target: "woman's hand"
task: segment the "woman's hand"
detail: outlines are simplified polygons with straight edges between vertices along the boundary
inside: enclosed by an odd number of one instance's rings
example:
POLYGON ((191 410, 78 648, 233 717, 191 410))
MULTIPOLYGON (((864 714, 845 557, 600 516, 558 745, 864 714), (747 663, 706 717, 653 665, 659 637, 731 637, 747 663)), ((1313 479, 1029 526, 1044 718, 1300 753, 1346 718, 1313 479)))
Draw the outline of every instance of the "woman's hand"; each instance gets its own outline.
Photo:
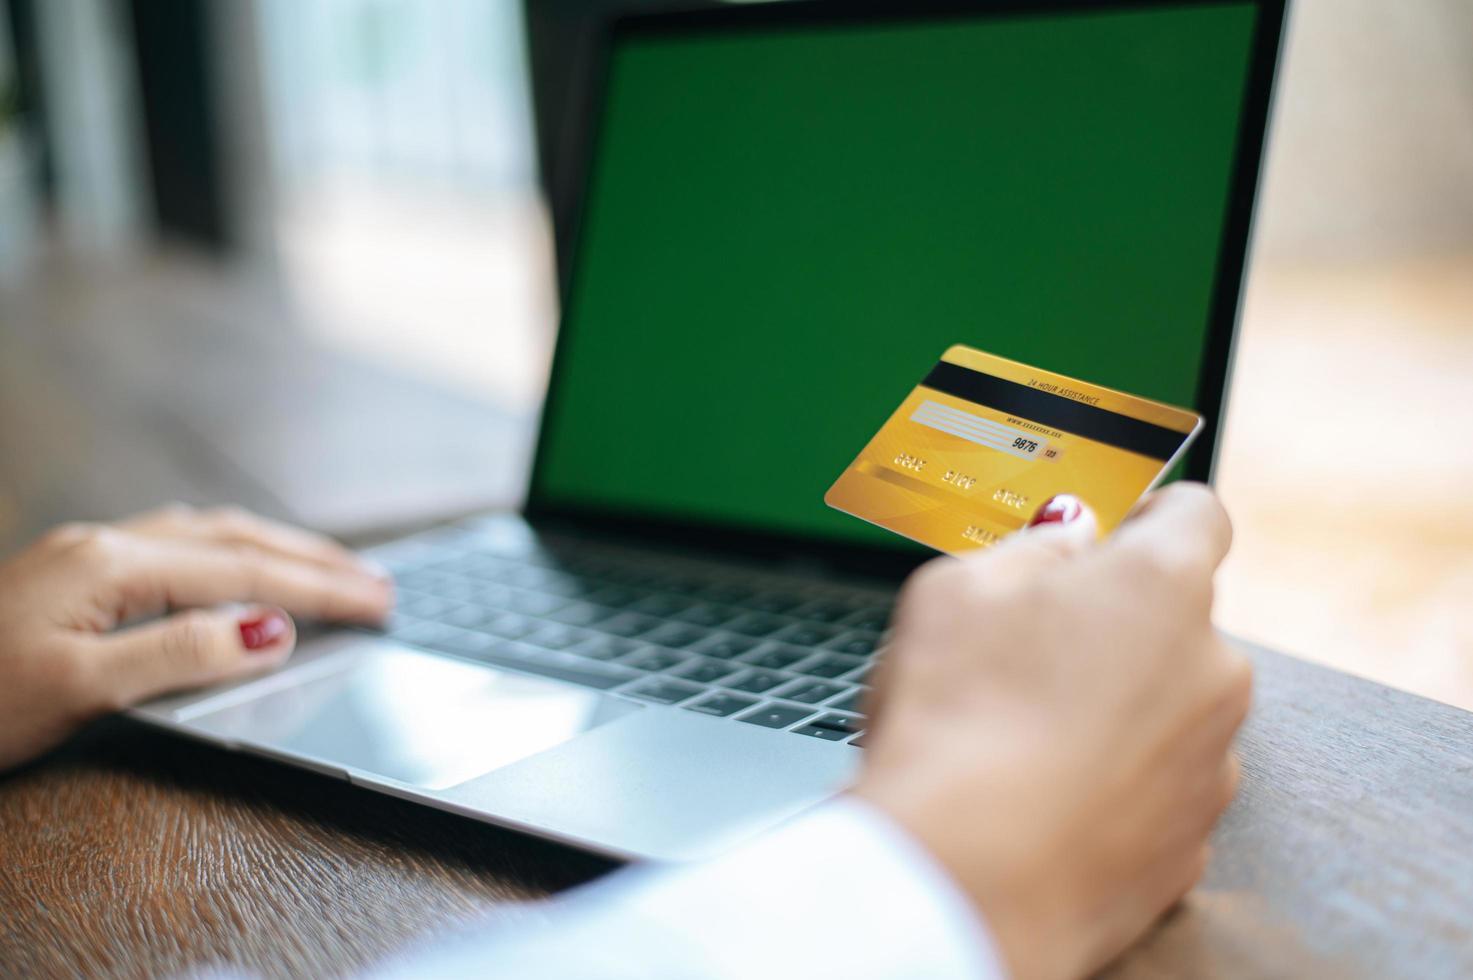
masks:
POLYGON ((288 612, 314 619, 379 623, 394 604, 389 579, 329 539, 232 509, 200 511, 172 505, 117 524, 71 524, 56 529, 0 566, 0 766, 11 767, 51 747, 85 720, 172 690, 234 679, 275 667, 290 654, 297 636, 288 612))
POLYGON ((1053 509, 1049 516, 1076 520, 1030 529, 981 554, 930 563, 915 574, 902 592, 891 645, 877 682, 871 740, 857 793, 890 814, 938 858, 977 905, 1015 978, 1079 978, 1096 970, 1126 947, 1197 881, 1205 865, 1207 836, 1234 793, 1239 769, 1231 742, 1250 705, 1251 673, 1247 661, 1215 634, 1210 622, 1213 574, 1228 549, 1231 526, 1216 499, 1201 485, 1177 485, 1157 493, 1112 538, 1096 544, 1094 518, 1077 506, 1053 509))

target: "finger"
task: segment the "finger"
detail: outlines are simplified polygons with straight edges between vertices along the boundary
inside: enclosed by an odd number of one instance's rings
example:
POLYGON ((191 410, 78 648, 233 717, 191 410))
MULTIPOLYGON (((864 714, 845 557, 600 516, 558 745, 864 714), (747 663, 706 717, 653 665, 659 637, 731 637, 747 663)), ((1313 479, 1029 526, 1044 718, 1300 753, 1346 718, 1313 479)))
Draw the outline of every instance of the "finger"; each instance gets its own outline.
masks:
POLYGON ((1058 494, 1045 501, 1034 513, 1025 528, 1024 539, 1053 548, 1066 557, 1084 550, 1097 541, 1099 532, 1098 520, 1093 510, 1081 499, 1071 494, 1058 494))
POLYGON ((93 699, 114 710, 172 691, 228 681, 267 670, 285 661, 294 647, 297 633, 288 613, 275 607, 231 607, 193 610, 88 640, 89 675, 93 699))
POLYGON ((986 563, 988 575, 998 575, 998 565, 1006 565, 1008 577, 1018 578, 1037 568, 1046 567, 1083 552, 1096 542, 1098 535, 1098 522, 1093 510, 1079 498, 1065 493, 1051 498, 1039 507, 1023 530, 1008 537, 992 548, 975 551, 962 556, 964 561, 986 563))
POLYGON ((223 602, 253 602, 280 606, 295 615, 321 620, 379 623, 393 606, 393 589, 388 582, 353 572, 277 555, 251 546, 219 544, 180 539, 140 537, 117 549, 109 574, 117 588, 120 609, 129 617, 169 608, 211 606, 223 602))
POLYGON ((1112 536, 1110 543, 1119 553, 1151 555, 1154 561, 1181 572, 1214 570, 1226 555, 1233 539, 1231 524, 1224 508, 1214 493, 1204 485, 1195 483, 1176 483, 1150 495, 1133 515, 1112 536))
POLYGON ((201 510, 178 504, 171 504, 118 523, 120 528, 154 536, 205 540, 233 544, 247 544, 282 556, 355 571, 375 577, 384 577, 384 571, 326 536, 263 517, 235 507, 224 507, 201 510))

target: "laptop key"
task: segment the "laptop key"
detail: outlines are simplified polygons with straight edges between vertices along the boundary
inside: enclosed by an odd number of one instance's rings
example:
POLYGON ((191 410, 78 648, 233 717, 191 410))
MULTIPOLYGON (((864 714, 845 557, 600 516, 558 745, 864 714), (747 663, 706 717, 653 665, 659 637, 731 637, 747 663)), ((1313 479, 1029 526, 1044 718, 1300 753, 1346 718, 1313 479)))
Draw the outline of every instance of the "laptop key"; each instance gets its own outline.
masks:
POLYGON ((726 624, 725 628, 731 631, 754 637, 764 637, 775 632, 786 624, 787 620, 772 615, 760 613, 745 614, 726 624))
POLYGON ((858 656, 866 656, 873 653, 878 643, 880 634, 866 631, 848 634, 833 642, 828 644, 826 648, 839 653, 858 656))
POLYGON ((737 615, 738 611, 705 603, 693 605, 672 617, 677 620, 707 627, 715 627, 727 622, 737 615))
POLYGON ((812 721, 814 725, 841 732, 846 736, 861 732, 864 722, 862 718, 847 715, 835 714, 829 714, 812 721))
POLYGON ((710 636, 709 630, 697 626, 679 623, 667 622, 656 627, 642 637, 645 641, 671 647, 688 647, 710 636))
POLYGON ((775 729, 785 728, 805 718, 812 713, 812 708, 778 703, 771 703, 739 716, 737 720, 752 724, 775 729))
MULTIPOLYGON (((556 573, 543 578, 540 584, 522 587, 571 599, 583 597, 596 589, 597 585, 589 580, 576 576, 561 573, 556 573)), ((523 584, 518 581, 511 584, 523 584)))
POLYGON ((646 590, 654 574, 647 569, 630 567, 620 564, 611 564, 608 568, 598 575, 615 586, 628 590, 630 598, 626 601, 632 601, 643 592, 634 590, 646 590))
POLYGON ((521 612, 531 612, 531 610, 519 609, 513 609, 511 604, 515 595, 532 595, 533 593, 520 592, 504 586, 478 585, 473 590, 467 601, 491 609, 504 609, 521 612))
POLYGON ((819 622, 834 623, 854 612, 854 605, 836 600, 819 599, 801 607, 793 613, 800 618, 819 622))
POLYGON ((823 681, 802 679, 776 693, 777 696, 793 701, 809 704, 815 704, 839 693, 843 690, 842 686, 829 683, 823 681))
POLYGON ((812 660, 793 668, 797 672, 816 677, 827 678, 836 678, 864 664, 864 659, 837 655, 825 654, 817 657, 812 660))
POLYGON ((760 592, 741 603, 746 609, 767 613, 788 613, 801 604, 802 599, 786 593, 778 592, 760 592))
POLYGON ((704 583, 698 578, 688 575, 672 575, 666 581, 664 585, 665 590, 684 596, 693 597, 704 587, 704 583))
POLYGON ((558 650, 570 649, 583 641, 590 634, 578 628, 554 624, 548 624, 536 630, 524 638, 524 642, 547 649, 558 650))
POLYGON ((467 560, 463 567, 463 573, 468 576, 486 582, 495 582, 501 579, 513 565, 501 559, 482 554, 466 555, 467 560))
POLYGON ((677 676, 701 683, 713 683, 734 673, 737 669, 736 665, 731 664, 718 660, 695 660, 688 664, 682 665, 674 671, 677 676))
POLYGON ((627 655, 641 648, 641 644, 634 641, 612 636, 595 635, 573 650, 577 654, 599 660, 610 660, 627 655))
POLYGON ((465 602, 474 600, 480 588, 479 584, 467 579, 452 579, 443 583, 438 594, 444 598, 465 602))
POLYGON ((735 690, 749 693, 760 694, 765 692, 785 681, 790 679, 790 675, 779 674, 773 671, 757 669, 748 671, 732 681, 728 681, 723 685, 735 690))
POLYGON ((831 741, 841 741, 849 737, 847 733, 812 724, 808 724, 792 730, 796 733, 831 741))
POLYGON ((440 572, 462 578, 469 574, 473 565, 477 559, 476 555, 469 553, 461 553, 434 563, 430 566, 440 572))
POLYGON ((663 678, 652 678, 624 689, 619 693, 662 704, 676 704, 706 690, 698 685, 663 678))
POLYGON ((839 711, 854 712, 859 712, 869 691, 868 687, 860 686, 845 696, 829 703, 826 707, 839 711))
POLYGON ((451 609, 455 604, 445 599, 431 595, 423 595, 414 597, 400 603, 401 609, 405 614, 422 619, 438 619, 451 609))
POLYGON ((682 663, 688 658, 682 654, 667 650, 656 648, 646 648, 623 658, 620 662, 624 664, 638 669, 652 672, 665 671, 682 663))
POLYGON ((724 659, 731 659, 752 649, 759 642, 754 639, 737 636, 715 636, 693 646, 692 651, 706 656, 724 659))
POLYGON ((777 670, 785 669, 809 655, 809 651, 794 647, 771 645, 741 656, 742 661, 753 666, 777 670))
POLYGON ((660 624, 659 620, 639 614, 624 612, 597 623, 597 629, 603 632, 625 637, 635 637, 649 631, 660 624))
POLYGON ((411 592, 429 596, 439 595, 446 583, 454 580, 450 577, 433 571, 417 570, 400 574, 395 581, 396 588, 402 593, 407 593, 411 592))
POLYGON ((720 717, 728 716, 736 712, 752 706, 758 703, 758 699, 724 692, 684 706, 689 710, 720 717))
POLYGON ((879 632, 883 631, 889 622, 891 611, 889 606, 868 607, 845 620, 843 624, 851 628, 879 632))
POLYGON ((654 590, 662 592, 674 592, 677 586, 689 577, 689 571, 680 563, 669 563, 662 561, 651 562, 651 567, 655 570, 655 574, 651 576, 650 585, 654 590))
POLYGON ((655 594, 646 596, 628 606, 629 611, 641 613, 662 618, 669 618, 691 607, 693 603, 688 600, 675 596, 655 594))
POLYGON ((513 613, 503 613, 482 624, 479 628, 483 631, 505 639, 517 639, 532 631, 539 625, 538 621, 513 613))
POLYGON ((530 615, 545 616, 554 611, 569 604, 567 599, 547 594, 517 590, 506 590, 508 594, 501 605, 513 611, 530 615))
POLYGON ((583 626, 589 626, 614 614, 612 609, 585 602, 575 602, 551 614, 549 618, 572 625, 583 626))
POLYGON ((808 623, 797 623, 781 631, 775 638, 783 641, 801 646, 816 646, 837 636, 841 631, 834 627, 808 623))
POLYGON ((491 610, 486 610, 474 605, 456 603, 433 618, 440 621, 464 628, 477 628, 501 615, 501 611, 491 610))
POLYGON ((516 568, 503 577, 503 581, 514 586, 532 590, 545 590, 567 584, 570 576, 542 567, 525 565, 516 568))
POLYGON ((620 608, 626 607, 641 597, 642 593, 622 586, 609 586, 590 593, 586 597, 588 601, 611 607, 620 608))

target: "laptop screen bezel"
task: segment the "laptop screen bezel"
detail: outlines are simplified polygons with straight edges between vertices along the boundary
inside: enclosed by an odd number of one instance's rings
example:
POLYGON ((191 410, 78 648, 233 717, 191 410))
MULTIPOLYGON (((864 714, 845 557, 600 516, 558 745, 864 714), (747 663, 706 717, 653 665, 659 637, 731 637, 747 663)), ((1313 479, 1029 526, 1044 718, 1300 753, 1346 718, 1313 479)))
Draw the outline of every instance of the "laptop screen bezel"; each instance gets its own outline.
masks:
MULTIPOLYGON (((583 247, 582 218, 599 151, 611 53, 624 39, 637 36, 728 31, 986 16, 1008 18, 1043 14, 1216 6, 1245 0, 865 0, 839 3, 831 0, 788 0, 781 2, 628 15, 605 22, 591 56, 596 59, 585 104, 572 114, 583 138, 575 143, 581 192, 573 213, 568 267, 561 277, 564 311, 556 339, 523 514, 534 523, 559 525, 571 531, 783 560, 795 558, 864 575, 897 578, 932 556, 900 541, 893 547, 847 542, 827 536, 796 534, 722 522, 654 518, 613 508, 552 503, 542 491, 549 407, 559 395, 565 347, 570 343, 566 309, 583 247)), ((1211 482, 1220 437, 1256 201, 1288 0, 1248 0, 1257 11, 1223 228, 1197 387, 1204 428, 1184 461, 1185 478, 1211 482)))

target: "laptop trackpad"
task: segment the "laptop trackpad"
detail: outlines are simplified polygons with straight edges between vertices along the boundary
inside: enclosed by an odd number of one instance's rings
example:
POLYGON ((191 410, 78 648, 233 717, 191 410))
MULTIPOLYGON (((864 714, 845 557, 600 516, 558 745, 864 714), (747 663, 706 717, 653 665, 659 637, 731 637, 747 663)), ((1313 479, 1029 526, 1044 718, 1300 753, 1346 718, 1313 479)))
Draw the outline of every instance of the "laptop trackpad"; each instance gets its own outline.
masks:
POLYGON ((291 675, 276 675, 261 694, 188 719, 188 726, 240 743, 316 763, 325 768, 369 773, 429 789, 443 789, 548 749, 640 708, 638 704, 563 684, 420 653, 386 643, 368 641, 363 651, 337 661, 341 669, 304 671, 300 682, 282 685, 291 675))

